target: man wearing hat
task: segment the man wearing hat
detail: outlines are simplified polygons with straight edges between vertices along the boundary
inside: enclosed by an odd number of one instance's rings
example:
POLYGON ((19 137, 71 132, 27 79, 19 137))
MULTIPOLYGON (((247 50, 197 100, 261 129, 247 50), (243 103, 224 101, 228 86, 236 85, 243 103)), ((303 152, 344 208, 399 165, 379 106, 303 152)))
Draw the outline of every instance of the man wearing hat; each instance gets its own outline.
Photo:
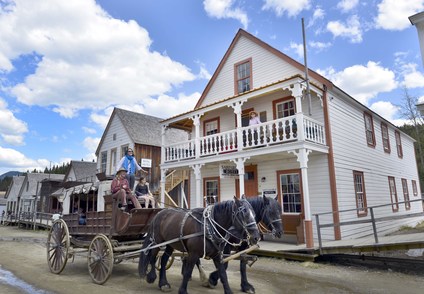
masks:
POLYGON ((141 206, 139 202, 136 197, 132 194, 132 191, 129 186, 128 180, 126 179, 127 171, 125 168, 121 167, 117 172, 116 175, 111 184, 111 190, 113 194, 112 198, 116 198, 120 200, 121 204, 121 210, 125 211, 127 207, 127 199, 131 200, 135 207, 136 208, 141 208, 141 206))
POLYGON ((128 149, 125 155, 120 161, 117 166, 117 172, 120 168, 124 168, 127 172, 127 181, 128 179, 130 189, 133 190, 134 185, 135 181, 135 173, 140 170, 146 173, 149 173, 140 167, 142 166, 139 166, 134 156, 134 154, 133 149, 129 148, 128 149))

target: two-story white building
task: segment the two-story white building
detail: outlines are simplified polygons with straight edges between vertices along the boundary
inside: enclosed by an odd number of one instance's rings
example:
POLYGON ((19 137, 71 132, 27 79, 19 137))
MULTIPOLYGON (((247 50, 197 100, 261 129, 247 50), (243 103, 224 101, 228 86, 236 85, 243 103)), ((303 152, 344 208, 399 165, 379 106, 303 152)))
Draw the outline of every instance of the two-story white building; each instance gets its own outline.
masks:
MULTIPOLYGON (((307 85, 304 78, 304 66, 240 28, 193 110, 162 121, 161 191, 165 190, 165 174, 171 170, 188 170, 190 174, 190 189, 186 201, 191 208, 204 206, 206 202, 227 200, 236 195, 255 196, 261 194, 276 195, 282 207, 282 218, 286 236, 291 234, 311 248, 316 237, 313 214, 332 211, 332 221, 337 224, 341 221, 340 209, 357 209, 352 216, 356 219, 369 216, 369 206, 392 203, 385 213, 391 215, 423 211, 422 203, 418 202, 399 204, 399 202, 417 199, 420 192, 414 149, 414 140, 402 132, 395 126, 357 101, 324 77, 309 69, 310 95, 307 95, 307 85), (172 143, 168 142, 166 134, 174 128, 186 130, 190 136, 189 140, 172 143), (249 126, 249 114, 252 110, 258 113, 261 123, 249 126)), ((342 235, 354 237, 362 234, 354 227, 335 226, 323 232, 324 239, 340 239, 342 235)), ((393 229, 399 222, 394 221, 385 229, 393 229)), ((166 200, 162 192, 162 201, 166 200)))

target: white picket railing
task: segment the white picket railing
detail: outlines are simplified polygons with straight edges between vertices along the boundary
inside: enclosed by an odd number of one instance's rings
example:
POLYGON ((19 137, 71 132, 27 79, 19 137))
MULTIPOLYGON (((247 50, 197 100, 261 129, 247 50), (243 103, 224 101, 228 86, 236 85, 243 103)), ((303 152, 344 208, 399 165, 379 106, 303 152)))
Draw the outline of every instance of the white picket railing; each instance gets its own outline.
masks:
POLYGON ((165 151, 165 162, 176 161, 191 159, 198 157, 210 156, 252 148, 271 145, 300 140, 310 141, 319 144, 325 145, 325 129, 323 124, 302 114, 297 114, 292 116, 278 119, 255 125, 243 127, 238 130, 236 129, 206 136, 200 137, 198 143, 199 153, 196 155, 196 140, 194 139, 184 142, 171 144, 164 147, 165 151), (240 147, 237 142, 242 142, 240 147), (303 131, 298 130, 303 129, 303 131))

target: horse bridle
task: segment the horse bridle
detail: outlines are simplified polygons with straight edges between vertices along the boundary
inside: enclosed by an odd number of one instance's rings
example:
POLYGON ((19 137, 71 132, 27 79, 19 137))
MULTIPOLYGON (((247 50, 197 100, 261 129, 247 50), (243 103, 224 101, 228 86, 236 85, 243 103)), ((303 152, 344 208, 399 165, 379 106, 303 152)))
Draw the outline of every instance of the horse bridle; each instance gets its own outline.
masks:
MULTIPOLYGON (((237 208, 239 209, 234 210, 233 213, 232 220, 234 224, 235 220, 243 229, 246 235, 246 241, 250 240, 251 235, 249 232, 248 228, 255 226, 257 227, 257 225, 256 221, 251 222, 246 224, 244 220, 245 219, 241 220, 240 219, 238 216, 239 214, 244 213, 245 213, 247 209, 244 204, 241 206, 237 208)), ((242 240, 244 240, 241 238, 235 237, 242 240)), ((254 211, 252 210, 251 210, 252 212, 254 211)))
POLYGON ((266 210, 264 209, 261 216, 261 221, 263 221, 267 227, 267 231, 269 227, 270 228, 272 229, 271 232, 274 237, 275 237, 276 231, 276 229, 274 225, 275 222, 281 222, 281 218, 280 218, 270 221, 269 221, 268 225, 265 221, 265 219, 269 220, 269 218, 265 218, 266 212, 266 210))

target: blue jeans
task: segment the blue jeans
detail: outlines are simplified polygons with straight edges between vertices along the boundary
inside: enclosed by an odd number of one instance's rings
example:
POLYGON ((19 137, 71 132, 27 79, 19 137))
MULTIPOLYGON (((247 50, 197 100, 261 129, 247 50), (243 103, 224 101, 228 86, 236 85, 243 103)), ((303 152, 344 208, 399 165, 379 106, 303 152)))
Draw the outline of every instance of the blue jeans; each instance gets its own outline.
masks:
POLYGON ((133 174, 127 174, 126 177, 127 179, 131 190, 133 190, 133 189, 135 182, 135 175, 133 174))

